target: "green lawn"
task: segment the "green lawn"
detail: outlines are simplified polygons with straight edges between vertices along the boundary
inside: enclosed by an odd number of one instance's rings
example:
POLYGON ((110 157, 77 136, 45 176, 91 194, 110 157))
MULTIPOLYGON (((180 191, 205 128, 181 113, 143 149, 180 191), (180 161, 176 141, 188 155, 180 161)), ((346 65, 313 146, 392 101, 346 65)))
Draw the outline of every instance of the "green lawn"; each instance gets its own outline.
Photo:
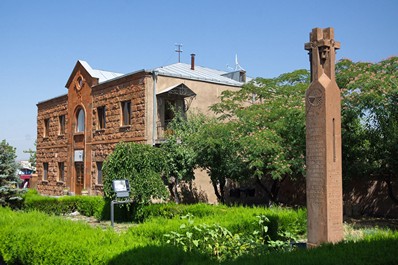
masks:
POLYGON ((112 229, 95 228, 85 223, 67 220, 61 216, 53 216, 35 211, 29 212, 16 212, 0 207, 0 253, 6 263, 11 264, 251 264, 255 265, 264 264, 398 264, 398 256, 395 252, 398 248, 398 233, 393 231, 378 229, 368 229, 361 231, 360 236, 350 236, 350 240, 334 245, 326 245, 310 250, 298 250, 287 252, 258 253, 254 255, 244 255, 236 259, 228 259, 220 262, 213 256, 196 251, 186 252, 182 248, 167 244, 164 235, 173 231, 181 232, 180 224, 187 224, 187 219, 180 219, 188 213, 194 214, 193 225, 206 224, 210 226, 216 223, 230 231, 233 235, 249 233, 256 229, 256 216, 264 214, 271 219, 270 230, 290 230, 295 235, 305 237, 305 211, 277 208, 266 209, 260 207, 256 208, 234 207, 203 205, 187 206, 157 206, 148 210, 142 224, 133 225, 125 232, 117 233, 112 229))

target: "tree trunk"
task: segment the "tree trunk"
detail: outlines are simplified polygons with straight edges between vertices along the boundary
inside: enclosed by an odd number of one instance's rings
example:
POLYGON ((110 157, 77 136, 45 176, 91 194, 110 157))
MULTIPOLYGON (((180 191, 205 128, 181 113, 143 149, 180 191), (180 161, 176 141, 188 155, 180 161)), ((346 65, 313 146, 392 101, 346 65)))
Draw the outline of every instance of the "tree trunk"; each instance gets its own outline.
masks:
POLYGON ((258 176, 256 176, 256 181, 259 186, 263 189, 267 196, 268 201, 267 204, 268 205, 269 205, 271 201, 272 203, 272 194, 269 189, 268 189, 266 185, 263 184, 258 176))
POLYGON ((169 191, 174 200, 177 205, 178 203, 179 205, 180 201, 177 188, 178 183, 177 178, 172 177, 168 180, 167 184, 169 191))
POLYGON ((279 202, 279 198, 278 197, 280 188, 282 183, 286 178, 288 176, 284 176, 281 180, 273 180, 272 187, 271 186, 271 191, 273 202, 277 203, 279 202))
POLYGON ((215 194, 218 200, 219 200, 223 205, 225 201, 223 193, 223 187, 222 189, 220 184, 220 191, 218 190, 217 183, 212 181, 213 189, 214 187, 215 194))
POLYGON ((286 178, 286 176, 285 176, 280 180, 273 180, 272 182, 271 189, 270 189, 265 185, 262 182, 258 176, 256 176, 256 181, 259 186, 264 190, 269 200, 269 202, 276 203, 278 203, 279 202, 278 197, 281 184, 286 178))

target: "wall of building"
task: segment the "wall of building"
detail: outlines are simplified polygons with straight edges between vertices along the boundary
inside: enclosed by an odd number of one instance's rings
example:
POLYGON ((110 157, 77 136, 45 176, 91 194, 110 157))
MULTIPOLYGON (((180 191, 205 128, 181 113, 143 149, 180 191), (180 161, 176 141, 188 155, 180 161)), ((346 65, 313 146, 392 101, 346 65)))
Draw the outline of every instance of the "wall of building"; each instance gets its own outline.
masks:
POLYGON ((90 144, 91 150, 90 194, 102 194, 102 185, 98 183, 97 176, 97 162, 103 162, 109 154, 111 154, 117 143, 121 141, 126 142, 133 142, 146 143, 146 95, 145 76, 140 75, 126 80, 124 79, 102 85, 96 86, 92 92, 92 116, 93 123, 91 127, 92 140, 90 144), (131 125, 122 125, 121 120, 121 101, 131 101, 131 125), (105 105, 106 119, 106 128, 100 129, 98 125, 98 115, 97 108, 105 105))
MULTIPOLYGON (((66 180, 62 181, 59 180, 59 173, 58 162, 66 162, 67 158, 68 143, 67 136, 69 132, 67 128, 65 128, 65 133, 60 135, 59 126, 59 116, 64 115, 67 123, 69 118, 67 110, 67 95, 60 97, 38 104, 37 131, 37 150, 36 154, 37 162, 37 173, 38 177, 37 182, 37 188, 40 193, 44 194, 61 195, 66 185, 66 180), (47 180, 43 180, 43 164, 44 162, 48 163, 48 176, 47 180), (50 119, 48 135, 45 135, 44 119, 50 119)), ((69 170, 67 164, 65 163, 65 175, 69 170)))
POLYGON ((191 111, 195 110, 204 113, 208 114, 212 114, 209 110, 210 106, 220 101, 219 97, 220 97, 223 91, 227 90, 236 91, 240 89, 239 87, 225 85, 195 80, 191 80, 179 78, 163 76, 159 76, 158 81, 157 92, 161 92, 169 87, 183 83, 188 87, 194 92, 196 93, 196 96, 192 102, 190 109, 191 111))
MULTIPOLYGON (((156 114, 156 122, 159 118, 157 111, 157 102, 154 103, 154 84, 152 74, 144 71, 99 84, 97 79, 92 77, 81 64, 77 63, 68 81, 68 95, 38 104, 38 134, 37 157, 38 189, 40 193, 51 195, 62 195, 65 188, 75 193, 76 176, 74 158, 74 150, 84 150, 84 189, 88 190, 89 194, 102 194, 102 186, 97 179, 97 162, 103 162, 114 149, 116 144, 121 141, 154 144, 153 139, 157 137, 153 122, 154 106, 156 114), (121 121, 121 101, 131 101, 132 125, 122 126, 121 121), (85 132, 76 132, 76 115, 79 107, 85 110, 85 132), (98 119, 98 107, 105 106, 106 120, 106 127, 100 129, 98 119), (66 131, 64 135, 58 135, 59 128, 58 115, 66 115, 66 131), (58 163, 65 162, 65 181, 57 180, 59 174, 58 163), (43 137, 44 126, 43 121, 50 117, 50 132, 48 137, 43 137), (49 163, 48 180, 43 182, 43 162, 49 163)), ((239 90, 237 87, 171 77, 158 76, 156 83, 156 93, 170 87, 183 83, 197 94, 190 106, 190 111, 198 111, 209 114, 209 107, 219 101, 219 97, 224 90, 239 90)), ((209 176, 203 171, 197 170, 195 182, 188 187, 198 199, 212 203, 217 202, 209 176)))

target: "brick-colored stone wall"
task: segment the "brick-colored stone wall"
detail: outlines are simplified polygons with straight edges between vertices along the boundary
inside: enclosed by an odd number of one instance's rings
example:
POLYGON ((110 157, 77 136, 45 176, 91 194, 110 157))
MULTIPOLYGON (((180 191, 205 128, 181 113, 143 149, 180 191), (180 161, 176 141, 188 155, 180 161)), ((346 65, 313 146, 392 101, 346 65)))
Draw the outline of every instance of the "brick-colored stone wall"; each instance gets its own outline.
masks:
POLYGON ((139 138, 145 137, 145 86, 143 77, 138 79, 129 81, 125 83, 107 87, 102 87, 94 88, 92 92, 92 111, 93 123, 91 128, 93 137, 92 140, 93 144, 102 142, 115 141, 113 140, 135 141, 140 140, 139 138), (121 121, 121 101, 131 101, 131 108, 132 120, 131 125, 126 126, 122 126, 121 121), (98 124, 97 108, 105 105, 106 119, 106 129, 99 129, 98 124))
POLYGON ((111 84, 95 87, 92 92, 92 118, 93 122, 91 130, 92 134, 91 151, 91 156, 92 160, 91 167, 91 194, 102 194, 102 185, 98 184, 96 162, 103 162, 109 154, 111 154, 118 142, 144 142, 146 130, 145 107, 145 79, 142 75, 135 78, 127 80, 121 80, 111 84), (131 104, 131 125, 122 125, 121 102, 130 100, 131 104), (99 107, 105 107, 105 128, 100 128, 97 109, 99 107))
POLYGON ((102 185, 97 182, 97 162, 103 162, 113 150, 118 142, 146 142, 146 107, 145 74, 132 75, 127 78, 118 79, 113 81, 98 85, 98 80, 92 77, 81 64, 77 63, 68 82, 68 95, 46 101, 38 104, 38 124, 37 153, 38 191, 43 194, 52 195, 62 195, 65 188, 77 194, 83 189, 87 189, 89 194, 102 194, 102 185), (83 187, 76 186, 77 179, 74 158, 75 150, 83 150, 84 176, 84 183, 83 187), (131 125, 122 125, 121 102, 131 101, 131 125), (85 132, 77 132, 77 113, 78 109, 83 109, 85 114, 85 132), (105 106, 105 128, 99 128, 97 108, 105 106), (65 134, 59 134, 59 115, 65 115, 65 134), (58 162, 64 162, 65 176, 63 181, 59 181, 58 162), (43 182, 43 163, 48 163, 48 179, 43 182), (45 132, 45 119, 49 119, 49 131, 47 136, 45 132))
POLYGON ((64 167, 66 177, 68 171, 67 158, 67 149, 68 144, 67 137, 68 133, 68 128, 65 128, 65 133, 60 135, 59 116, 65 115, 65 123, 67 123, 69 118, 67 110, 67 95, 44 102, 38 104, 37 129, 37 176, 38 174, 37 187, 38 191, 43 194, 61 195, 67 183, 59 180, 59 175, 58 162, 64 162, 65 168, 64 167), (43 163, 48 163, 48 177, 46 181, 43 180, 43 163), (44 120, 49 119, 49 128, 48 135, 45 135, 45 129, 44 120))

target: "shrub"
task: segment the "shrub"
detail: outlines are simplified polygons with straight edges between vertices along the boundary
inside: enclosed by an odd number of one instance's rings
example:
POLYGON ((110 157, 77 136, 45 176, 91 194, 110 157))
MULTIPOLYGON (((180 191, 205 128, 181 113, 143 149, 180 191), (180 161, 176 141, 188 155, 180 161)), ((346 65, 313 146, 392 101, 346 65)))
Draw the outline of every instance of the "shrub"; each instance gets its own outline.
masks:
POLYGON ((172 231, 164 235, 167 239, 166 243, 174 245, 181 248, 187 252, 197 251, 219 261, 232 260, 244 255, 256 256, 272 251, 289 250, 292 238, 290 233, 286 231, 278 233, 279 238, 275 240, 271 239, 268 226, 272 222, 264 215, 256 216, 257 219, 255 223, 257 230, 246 232, 233 233, 226 228, 217 224, 208 225, 204 224, 194 225, 193 216, 189 214, 181 218, 189 221, 181 225, 178 232, 172 231))
POLYGON ((118 143, 113 152, 109 155, 104 163, 103 169, 104 179, 104 189, 105 197, 110 200, 116 199, 115 193, 113 191, 112 184, 113 180, 120 179, 125 179, 129 180, 131 190, 130 197, 134 200, 136 205, 144 205, 149 203, 152 198, 166 198, 168 194, 165 186, 161 178, 161 176, 166 166, 164 155, 161 149, 151 147, 149 145, 133 143, 118 143))
POLYGON ((175 217, 179 217, 184 215, 191 214, 199 218, 216 214, 217 209, 224 208, 221 204, 214 208, 212 205, 200 203, 196 204, 189 205, 170 203, 160 203, 156 204, 152 204, 144 206, 139 214, 141 215, 136 217, 141 222, 147 219, 155 217, 160 217, 168 219, 171 219, 175 217))
POLYGON ((29 190, 24 197, 24 204, 23 209, 29 211, 35 210, 50 214, 58 215, 71 213, 77 211, 81 214, 87 216, 94 216, 98 219, 101 219, 104 211, 105 203, 104 199, 99 196, 66 196, 57 198, 39 195, 36 190, 29 190))

